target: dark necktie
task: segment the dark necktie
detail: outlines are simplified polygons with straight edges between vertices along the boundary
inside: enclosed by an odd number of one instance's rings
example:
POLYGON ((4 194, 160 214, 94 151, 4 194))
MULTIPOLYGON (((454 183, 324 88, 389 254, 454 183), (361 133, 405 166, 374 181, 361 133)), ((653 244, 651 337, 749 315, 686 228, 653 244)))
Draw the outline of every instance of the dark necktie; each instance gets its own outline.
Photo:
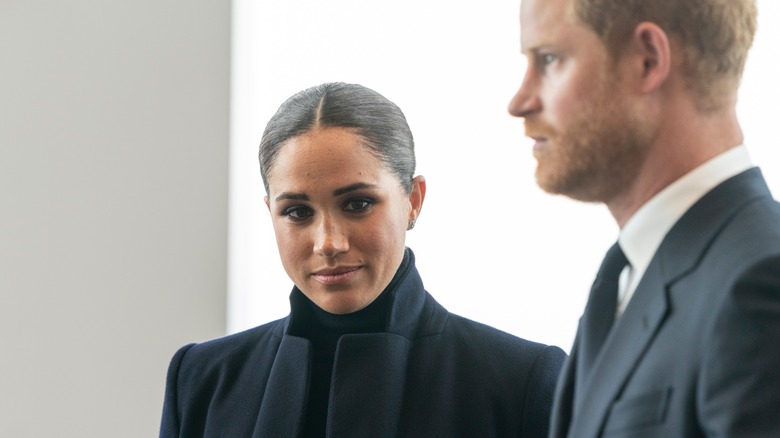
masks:
POLYGON ((594 363, 604 341, 615 319, 618 290, 618 282, 621 271, 627 264, 627 259, 619 246, 616 242, 609 250, 606 255, 592 287, 587 305, 583 315, 580 347, 577 375, 578 384, 588 380, 594 363))

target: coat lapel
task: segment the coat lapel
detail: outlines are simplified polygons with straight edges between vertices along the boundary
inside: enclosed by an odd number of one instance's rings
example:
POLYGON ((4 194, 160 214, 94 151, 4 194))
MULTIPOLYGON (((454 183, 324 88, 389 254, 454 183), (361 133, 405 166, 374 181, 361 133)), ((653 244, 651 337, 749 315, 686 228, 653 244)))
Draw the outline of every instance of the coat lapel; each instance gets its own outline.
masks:
POLYGON ((277 436, 283 431, 287 431, 282 435, 292 437, 299 436, 303 427, 311 359, 311 344, 307 339, 291 336, 284 336, 278 350, 272 366, 253 434, 254 438, 277 436))
MULTIPOLYGON (((326 437, 375 437, 395 437, 401 412, 408 361, 414 338, 441 331, 448 313, 431 299, 430 302, 414 265, 414 254, 407 248, 408 262, 404 266, 389 314, 386 332, 344 335, 339 340, 336 351, 331 384, 326 437), (420 320, 425 321, 420 328, 420 320)), ((271 370, 253 435, 254 438, 274 436, 300 437, 304 426, 313 347, 309 340, 287 334, 290 322, 289 317, 287 322, 274 333, 282 339, 271 370)))
POLYGON ((327 437, 394 437, 398 428, 409 353, 412 345, 411 341, 404 337, 389 333, 346 335, 339 341, 334 368, 329 405, 327 437))
POLYGON ((578 334, 575 340, 572 348, 570 354, 565 361, 557 382, 551 415, 550 428, 550 437, 555 438, 566 438, 573 413, 573 404, 575 393, 576 371, 576 365, 578 358, 578 334))
POLYGON ((377 333, 344 335, 339 341, 336 352, 332 379, 326 435, 330 437, 395 437, 401 412, 409 355, 421 320, 427 321, 423 329, 424 334, 441 328, 443 322, 428 313, 447 316, 445 311, 436 312, 425 306, 427 295, 414 265, 414 254, 407 248, 408 262, 395 292, 385 333, 377 333))

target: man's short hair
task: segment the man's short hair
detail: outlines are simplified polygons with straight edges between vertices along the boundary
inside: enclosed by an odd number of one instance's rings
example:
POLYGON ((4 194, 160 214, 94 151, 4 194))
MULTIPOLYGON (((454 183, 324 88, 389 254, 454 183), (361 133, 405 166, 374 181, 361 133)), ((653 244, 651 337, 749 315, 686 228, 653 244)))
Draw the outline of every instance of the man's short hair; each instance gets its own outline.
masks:
POLYGON ((752 43, 757 24, 757 12, 755 0, 574 0, 576 17, 598 35, 614 58, 624 49, 637 25, 642 22, 652 22, 662 28, 669 36, 671 44, 681 49, 683 70, 686 85, 692 92, 699 110, 705 112, 721 109, 733 99, 740 82, 748 51, 752 43))

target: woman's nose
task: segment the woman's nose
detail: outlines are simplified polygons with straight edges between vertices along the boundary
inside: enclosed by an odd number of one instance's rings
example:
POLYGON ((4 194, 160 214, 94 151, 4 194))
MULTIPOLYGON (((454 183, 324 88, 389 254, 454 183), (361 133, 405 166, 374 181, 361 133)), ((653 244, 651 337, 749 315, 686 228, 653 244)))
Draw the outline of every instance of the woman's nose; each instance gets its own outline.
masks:
POLYGON ((316 234, 314 246, 314 252, 319 255, 322 255, 329 258, 333 258, 342 253, 348 251, 349 247, 349 242, 346 234, 343 225, 333 218, 323 214, 316 226, 316 234))

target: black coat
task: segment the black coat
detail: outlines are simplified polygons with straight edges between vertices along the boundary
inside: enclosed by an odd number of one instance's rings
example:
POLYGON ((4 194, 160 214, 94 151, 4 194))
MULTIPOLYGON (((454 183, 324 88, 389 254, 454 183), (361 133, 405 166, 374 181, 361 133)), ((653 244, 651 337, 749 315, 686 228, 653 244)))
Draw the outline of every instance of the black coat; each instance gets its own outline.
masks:
MULTIPOLYGON (((565 354, 560 348, 530 342, 448 312, 425 291, 412 259, 409 270, 400 280, 392 303, 386 332, 380 333, 345 335, 339 340, 333 369, 327 425, 327 437, 546 437, 554 388, 565 354)), ((164 438, 181 437, 298 437, 302 431, 312 356, 310 340, 287 334, 290 316, 243 332, 201 344, 186 345, 176 353, 169 367, 160 436, 164 438)))

